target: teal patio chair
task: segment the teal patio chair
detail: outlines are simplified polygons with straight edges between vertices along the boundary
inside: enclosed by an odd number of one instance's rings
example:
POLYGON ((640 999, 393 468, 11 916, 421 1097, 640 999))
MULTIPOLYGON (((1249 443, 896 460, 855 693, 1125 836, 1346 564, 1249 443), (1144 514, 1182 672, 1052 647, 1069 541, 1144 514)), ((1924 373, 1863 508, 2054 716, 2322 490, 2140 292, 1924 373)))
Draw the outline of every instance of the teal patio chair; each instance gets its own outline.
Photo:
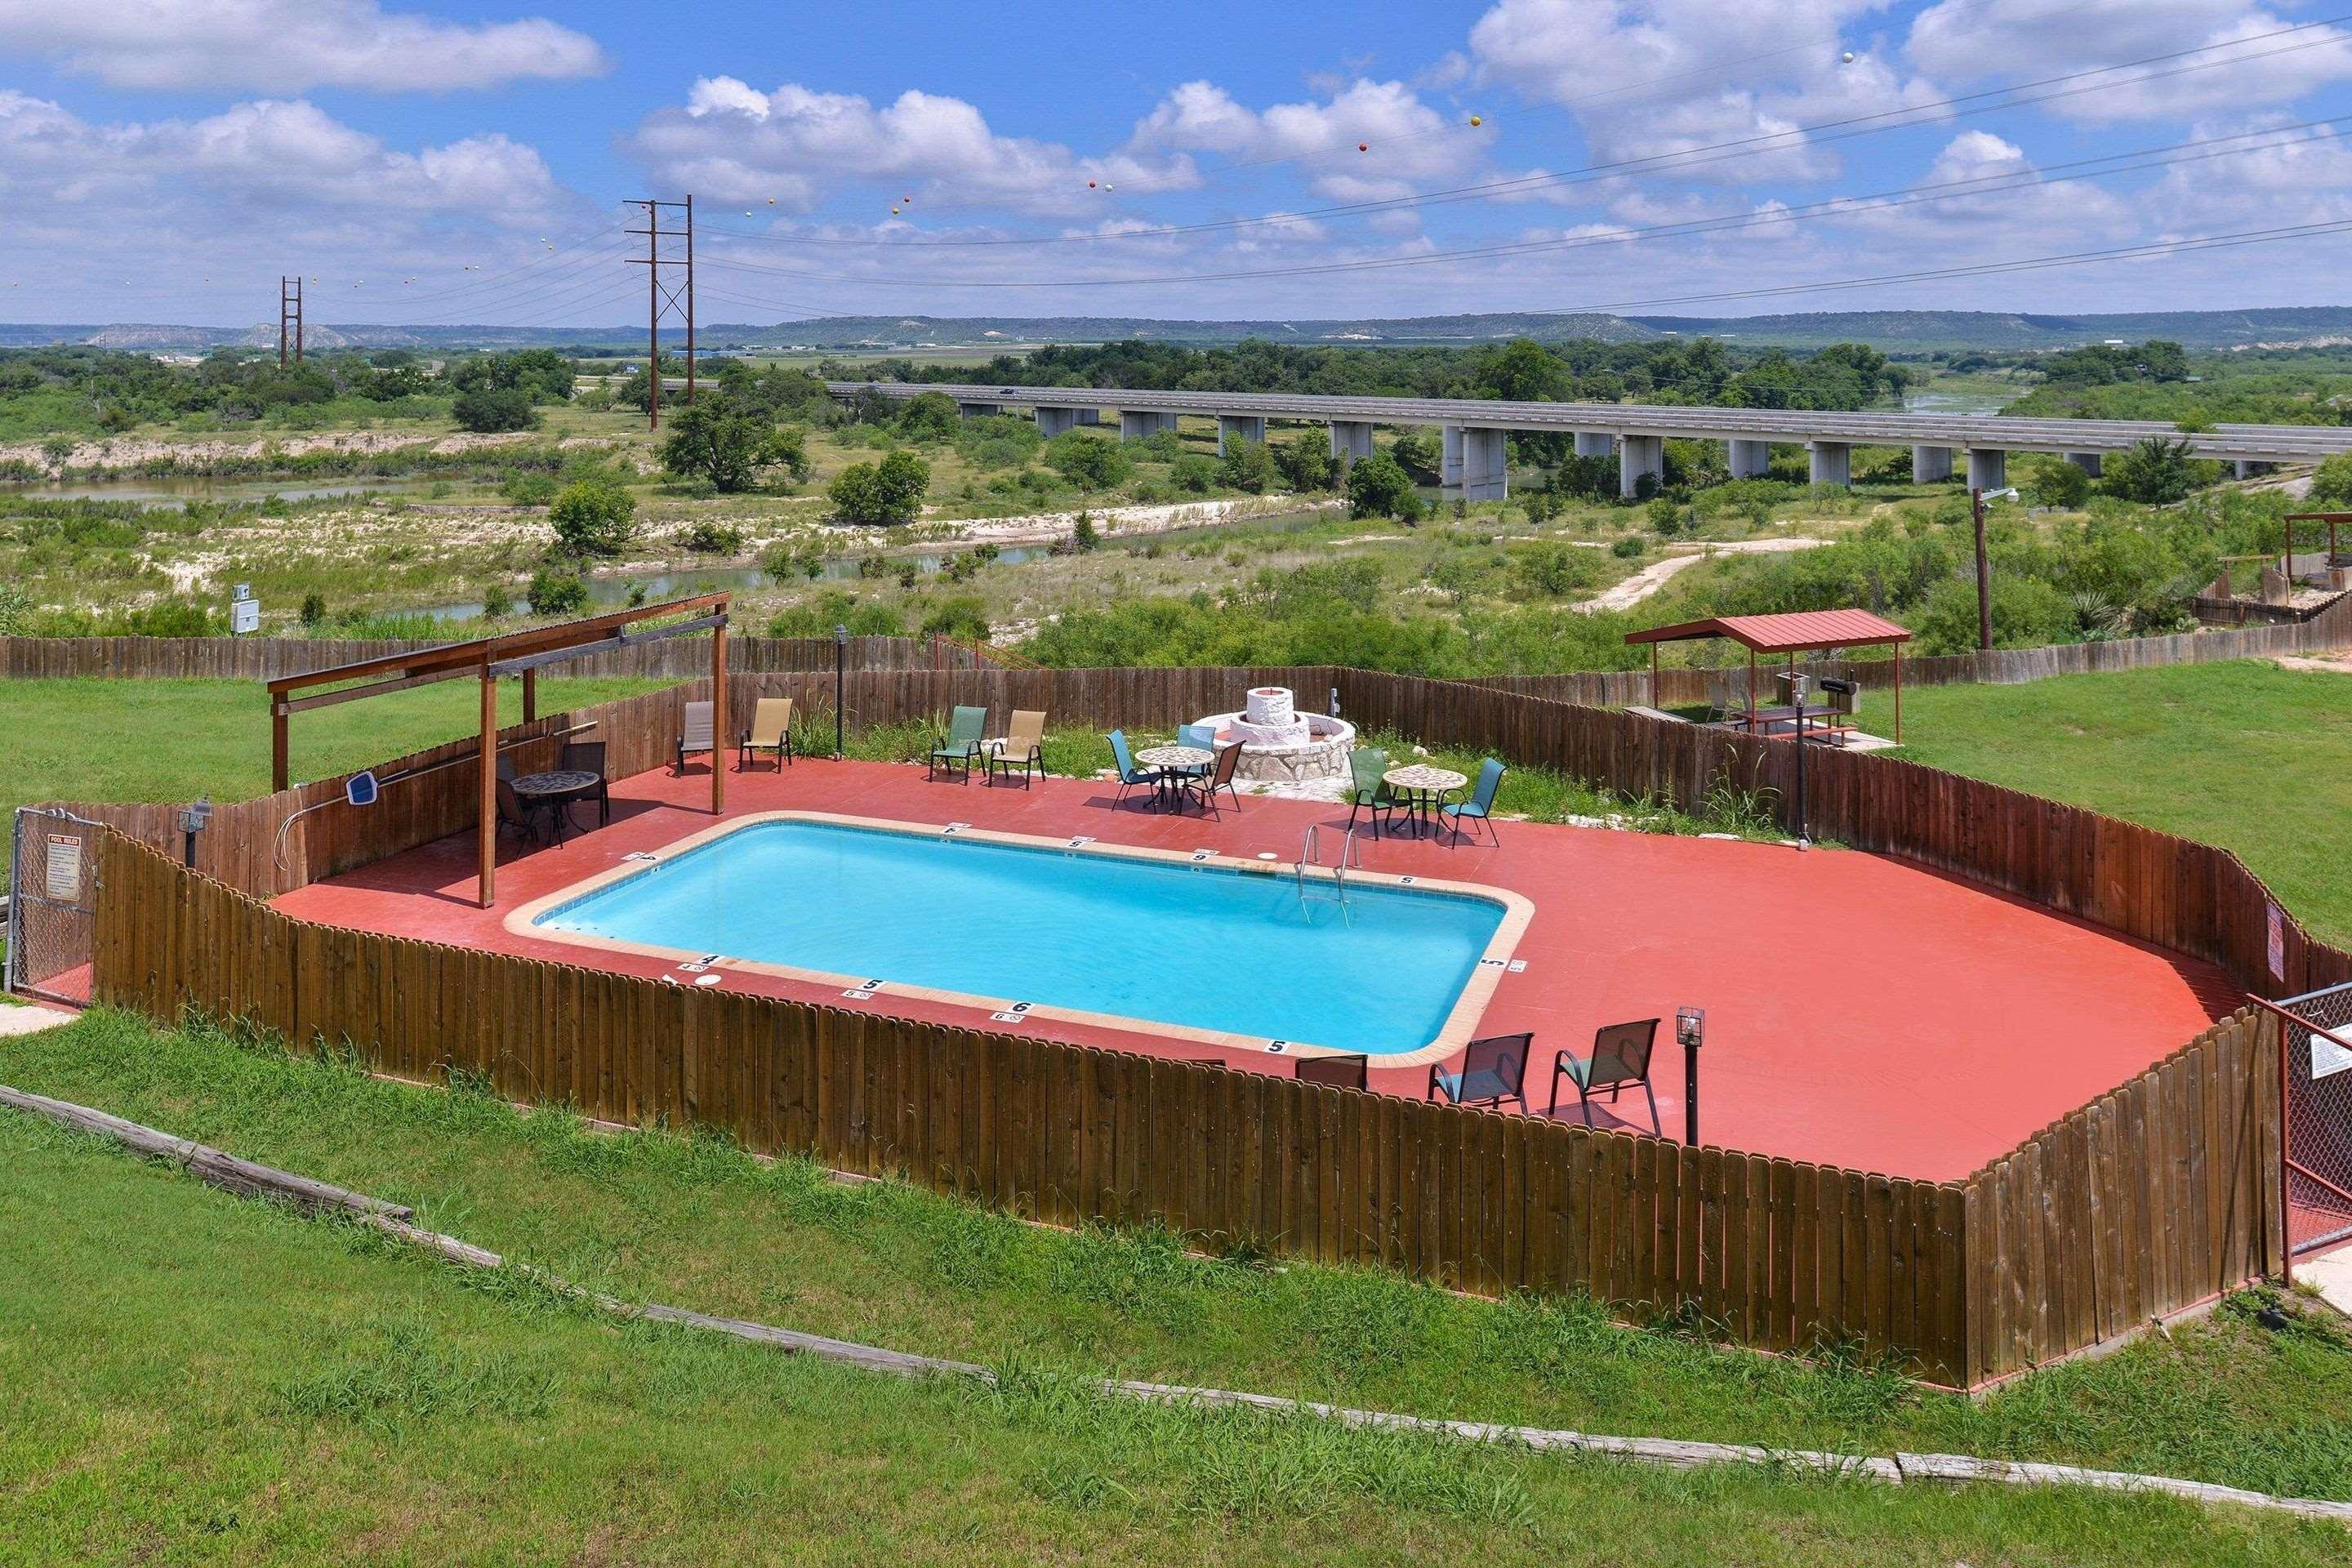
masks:
POLYGON ((1499 760, 1488 758, 1482 763, 1472 795, 1465 802, 1444 805, 1440 815, 1458 843, 1463 835, 1464 822, 1485 823, 1490 839, 1498 847, 1499 837, 1491 816, 1495 797, 1507 768, 1499 760))
POLYGON ((1119 789, 1114 802, 1114 808, 1122 804, 1126 792, 1131 787, 1147 786, 1158 789, 1165 776, 1160 770, 1140 768, 1136 765, 1122 730, 1115 729, 1106 736, 1111 747, 1118 777, 1119 789))
POLYGON ((988 712, 986 707, 957 706, 953 710, 949 732, 930 751, 927 763, 927 782, 942 770, 952 776, 960 768, 963 780, 968 782, 971 766, 983 759, 982 744, 988 712))
POLYGON ((1523 1092, 1524 1073, 1532 1049, 1532 1032, 1474 1039, 1465 1048, 1460 1073, 1445 1073, 1435 1063, 1430 1067, 1427 1100, 1465 1107, 1487 1107, 1499 1110, 1506 1100, 1517 1100, 1523 1114, 1528 1110, 1523 1092))
POLYGON ((1349 806, 1349 828, 1353 829, 1360 811, 1370 810, 1376 837, 1383 817, 1391 815, 1401 803, 1383 777, 1389 770, 1389 757, 1384 749, 1358 747, 1350 752, 1351 787, 1347 795, 1349 806))

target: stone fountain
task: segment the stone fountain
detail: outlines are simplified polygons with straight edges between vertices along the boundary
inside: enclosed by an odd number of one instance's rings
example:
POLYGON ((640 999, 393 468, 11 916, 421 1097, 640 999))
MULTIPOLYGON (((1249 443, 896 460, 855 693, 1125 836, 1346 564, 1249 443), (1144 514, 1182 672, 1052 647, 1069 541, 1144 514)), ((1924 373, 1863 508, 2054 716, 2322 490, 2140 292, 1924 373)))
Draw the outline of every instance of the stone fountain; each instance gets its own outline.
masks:
POLYGON ((1248 690, 1244 710, 1204 717, 1197 723, 1215 730, 1220 742, 1239 745, 1242 754, 1235 770, 1239 777, 1265 783, 1293 784, 1345 776, 1355 732, 1352 725, 1338 718, 1297 711, 1291 689, 1268 686, 1248 690))

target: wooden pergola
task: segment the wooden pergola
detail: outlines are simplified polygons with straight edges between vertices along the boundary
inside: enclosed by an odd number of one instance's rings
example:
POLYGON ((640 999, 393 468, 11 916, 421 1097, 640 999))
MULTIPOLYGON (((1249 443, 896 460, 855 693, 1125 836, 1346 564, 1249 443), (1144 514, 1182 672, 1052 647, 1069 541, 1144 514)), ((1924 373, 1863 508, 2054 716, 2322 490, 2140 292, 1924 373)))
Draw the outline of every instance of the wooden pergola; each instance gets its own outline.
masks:
MULTIPOLYGON (((539 628, 373 658, 268 681, 273 728, 273 788, 288 789, 289 721, 292 714, 453 679, 472 678, 480 680, 478 903, 487 909, 494 900, 497 820, 498 679, 520 676, 524 723, 537 720, 536 674, 542 668, 621 647, 709 631, 713 712, 726 714, 726 637, 731 595, 719 593, 642 606, 539 628), (294 693, 331 687, 309 697, 294 693)), ((711 811, 723 812, 725 771, 713 754, 711 811)))
POLYGON ((1748 650, 1748 710, 1753 729, 1759 656, 1785 655, 1793 672, 1796 654, 1853 647, 1893 645, 1894 739, 1901 742, 1901 647, 1914 636, 1910 629, 1858 608, 1718 617, 1626 634, 1626 644, 1651 647, 1651 706, 1659 706, 1659 644, 1720 637, 1738 643, 1748 650))
POLYGON ((2319 511, 2288 514, 2283 521, 2283 534, 2280 565, 2281 573, 2292 582, 2294 578, 2293 555, 2294 524, 2304 521, 2314 521, 2326 524, 2328 542, 2327 558, 2330 567, 2334 564, 2338 552, 2338 531, 2340 525, 2352 521, 2352 511, 2319 511))

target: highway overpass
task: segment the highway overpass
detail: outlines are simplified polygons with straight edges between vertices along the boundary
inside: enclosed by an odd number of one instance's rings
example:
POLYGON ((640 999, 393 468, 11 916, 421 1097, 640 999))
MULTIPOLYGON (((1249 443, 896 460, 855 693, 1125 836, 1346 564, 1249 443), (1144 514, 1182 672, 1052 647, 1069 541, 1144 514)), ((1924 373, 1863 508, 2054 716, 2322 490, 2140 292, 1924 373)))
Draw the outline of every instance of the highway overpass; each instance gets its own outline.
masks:
POLYGON ((827 390, 845 400, 870 392, 899 400, 933 391, 950 396, 968 416, 1030 409, 1049 437, 1116 411, 1122 439, 1139 439, 1172 426, 1180 414, 1217 419, 1221 447, 1234 435, 1263 440, 1268 418, 1327 424, 1333 455, 1344 459, 1369 455, 1375 425, 1436 426, 1444 431, 1444 485, 1474 500, 1507 495, 1504 437, 1512 431, 1573 435, 1579 455, 1618 456, 1622 494, 1631 497, 1663 476, 1664 438, 1724 440, 1734 479, 1764 473, 1772 444, 1806 446, 1813 483, 1848 484, 1853 447, 1910 447, 1915 479, 1949 479, 1962 462, 1971 488, 2001 488, 2009 452, 2054 453, 2097 474, 2103 458, 2150 437, 2187 439, 2196 456, 2236 463, 2242 477, 2256 463, 2310 463, 2352 448, 2352 426, 2226 425, 2186 437, 2165 423, 1900 412, 1823 412, 1642 405, 856 382, 833 382, 827 390))

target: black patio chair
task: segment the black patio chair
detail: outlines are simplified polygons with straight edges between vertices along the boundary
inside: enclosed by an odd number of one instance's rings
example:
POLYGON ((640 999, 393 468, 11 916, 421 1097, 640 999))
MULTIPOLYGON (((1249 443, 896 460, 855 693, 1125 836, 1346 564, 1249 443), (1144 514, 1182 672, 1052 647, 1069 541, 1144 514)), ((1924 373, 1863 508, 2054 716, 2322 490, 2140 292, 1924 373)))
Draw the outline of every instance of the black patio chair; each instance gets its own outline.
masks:
POLYGON ((1345 1054, 1297 1058, 1294 1077, 1300 1080, 1360 1090, 1367 1089, 1368 1057, 1362 1054, 1345 1054))
POLYGON ((605 773, 607 743, 603 742, 567 742, 562 750, 559 771, 590 773, 595 774, 596 782, 593 789, 578 798, 583 800, 593 799, 598 805, 600 826, 609 825, 611 814, 608 779, 605 773))
POLYGON ((497 826, 499 831, 511 829, 521 834, 527 842, 537 844, 541 839, 536 825, 542 818, 547 822, 549 838, 554 836, 556 815, 562 807, 553 800, 535 800, 526 803, 514 788, 509 777, 501 776, 496 782, 497 826))
POLYGON ((1444 1073, 1433 1063, 1430 1069, 1427 1097, 1458 1106, 1488 1106, 1499 1109, 1506 1100, 1517 1100, 1523 1114, 1528 1110, 1522 1089, 1527 1061, 1532 1048, 1532 1032, 1472 1040, 1465 1048, 1462 1070, 1457 1074, 1444 1073))
POLYGON ((1558 1112, 1558 1082, 1565 1075, 1578 1089, 1584 1124, 1591 1127, 1591 1100, 1599 1090, 1607 1089, 1612 1108, 1622 1087, 1637 1083, 1643 1088, 1654 1122, 1654 1134, 1663 1134, 1648 1075, 1660 1018, 1603 1026, 1597 1030, 1591 1058, 1580 1060, 1564 1048, 1556 1057, 1548 1115, 1558 1112))
POLYGON ((1234 799, 1237 811, 1241 809, 1241 800, 1234 780, 1242 748, 1238 743, 1219 749, 1214 762, 1206 773, 1182 778, 1180 784, 1185 795, 1221 816, 1215 798, 1218 791, 1223 790, 1234 799))

